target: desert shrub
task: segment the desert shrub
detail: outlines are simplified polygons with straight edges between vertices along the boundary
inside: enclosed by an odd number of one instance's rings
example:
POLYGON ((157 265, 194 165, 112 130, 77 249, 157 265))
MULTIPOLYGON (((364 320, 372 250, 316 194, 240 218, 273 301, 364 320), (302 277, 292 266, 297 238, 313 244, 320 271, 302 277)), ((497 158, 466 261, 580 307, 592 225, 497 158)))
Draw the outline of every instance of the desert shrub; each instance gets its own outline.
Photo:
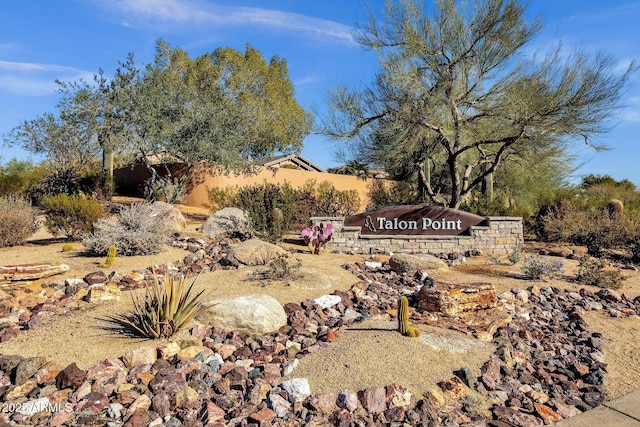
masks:
POLYGON ((309 180, 299 188, 293 188, 290 183, 276 184, 265 182, 250 186, 223 188, 208 188, 208 209, 217 210, 226 207, 236 207, 248 212, 252 220, 253 227, 259 237, 273 242, 279 240, 287 232, 304 228, 310 216, 348 216, 358 211, 361 202, 357 190, 337 190, 331 182, 325 181, 319 183, 315 180, 309 180))
POLYGON ((115 319, 136 335, 151 339, 168 338, 180 330, 195 316, 205 308, 201 301, 204 290, 194 295, 193 287, 195 280, 187 287, 184 276, 174 277, 168 272, 162 285, 154 271, 154 284, 146 288, 144 297, 138 298, 132 292, 133 310, 129 315, 121 315, 115 319))
POLYGON ((208 202, 205 206, 213 211, 220 210, 227 207, 237 207, 238 203, 237 196, 238 192, 238 188, 234 186, 235 187, 219 187, 207 188, 208 202))
POLYGON ((589 256, 585 256, 579 259, 579 263, 578 270, 576 274, 576 280, 582 284, 606 288, 612 288, 617 289, 621 287, 622 283, 626 278, 619 269, 607 269, 608 265, 604 259, 597 259, 589 256))
POLYGON ((282 254, 271 259, 268 264, 268 268, 264 273, 264 279, 282 280, 293 277, 298 271, 301 265, 300 261, 288 254, 282 254))
POLYGON ((0 198, 0 247, 19 245, 25 242, 33 233, 37 231, 40 225, 38 220, 36 211, 28 200, 20 196, 8 195, 0 198))
POLYGON ((625 249, 636 228, 634 220, 630 217, 622 215, 611 216, 606 208, 598 208, 590 207, 581 202, 565 202, 557 209, 552 210, 540 220, 544 231, 544 240, 551 241, 562 241, 587 247, 589 254, 598 257, 602 255, 604 249, 625 249))
MULTIPOLYGON (((331 182, 325 181, 316 184, 315 180, 311 180, 306 183, 301 191, 311 193, 311 198, 307 199, 315 201, 309 208, 312 215, 339 217, 351 215, 357 212, 360 206, 361 200, 359 194, 356 190, 337 190, 331 182)), ((305 200, 304 197, 299 197, 301 201, 305 200)))
POLYGON ((297 211, 297 204, 298 198, 295 189, 288 183, 281 185, 265 182, 259 185, 241 187, 238 192, 238 207, 246 211, 252 219, 252 223, 258 237, 273 242, 282 238, 287 231, 295 228, 300 221, 301 212, 297 211))
POLYGON ((122 209, 119 214, 117 220, 101 219, 95 225, 94 233, 82 241, 88 250, 95 255, 106 255, 110 246, 115 246, 119 254, 124 256, 157 254, 163 250, 170 240, 171 232, 167 224, 154 214, 150 204, 144 203, 138 203, 122 209))
POLYGON ((401 181, 391 181, 380 179, 371 180, 368 191, 368 197, 370 201, 367 210, 374 210, 382 207, 409 204, 415 204, 420 202, 420 197, 415 187, 412 183, 401 181))
POLYGON ((553 279, 561 277, 564 272, 564 263, 560 260, 551 261, 548 257, 535 256, 531 256, 524 260, 522 265, 522 269, 527 278, 534 280, 546 278, 553 279))
POLYGON ((101 204, 93 198, 89 198, 83 195, 76 195, 60 194, 52 196, 44 196, 40 202, 41 207, 46 211, 45 227, 55 236, 61 235, 72 240, 78 240, 87 236, 92 232, 94 223, 103 216, 103 212, 101 204))
POLYGON ((514 247, 512 251, 507 251, 507 257, 508 261, 515 265, 516 264, 521 260, 521 248, 519 244, 518 246, 514 247))
POLYGON ((14 159, 4 165, 0 166, 0 196, 12 194, 17 195, 26 195, 30 187, 36 184, 43 176, 44 172, 44 168, 36 166, 30 161, 21 161, 14 159))

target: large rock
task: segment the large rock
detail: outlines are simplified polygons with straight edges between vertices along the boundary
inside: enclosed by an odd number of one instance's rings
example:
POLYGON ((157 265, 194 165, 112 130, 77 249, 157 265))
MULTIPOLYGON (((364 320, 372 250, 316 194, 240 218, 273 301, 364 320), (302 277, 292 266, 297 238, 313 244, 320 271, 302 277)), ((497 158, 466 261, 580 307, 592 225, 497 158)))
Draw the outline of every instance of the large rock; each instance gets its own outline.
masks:
POLYGON ((202 226, 200 231, 205 234, 218 239, 227 238, 236 238, 245 239, 249 238, 253 235, 251 219, 247 213, 241 209, 228 207, 216 212, 209 217, 202 226))
POLYGON ((423 286, 416 296, 419 307, 430 312, 438 312, 453 316, 461 313, 481 310, 496 307, 497 302, 497 298, 494 285, 489 283, 454 284, 441 282, 434 282, 436 283, 423 286))
POLYGON ((206 304, 206 309, 197 316, 196 320, 202 323, 230 330, 246 330, 250 332, 261 333, 266 333, 274 331, 287 324, 287 317, 285 311, 278 301, 271 297, 266 295, 249 295, 236 297, 213 300, 206 304))
POLYGON ((432 255, 426 254, 414 254, 396 253, 389 260, 389 264, 392 270, 398 274, 406 273, 413 274, 417 271, 444 270, 448 269, 448 265, 442 260, 432 255))
POLYGON ((150 204, 150 216, 159 218, 164 225, 165 229, 170 232, 178 232, 184 230, 186 226, 186 220, 182 214, 174 205, 159 201, 150 204))
POLYGON ((231 264, 237 266, 243 265, 248 266, 253 266, 266 265, 271 261, 280 256, 288 258, 288 252, 285 250, 273 244, 257 239, 250 239, 232 246, 225 259, 231 264))

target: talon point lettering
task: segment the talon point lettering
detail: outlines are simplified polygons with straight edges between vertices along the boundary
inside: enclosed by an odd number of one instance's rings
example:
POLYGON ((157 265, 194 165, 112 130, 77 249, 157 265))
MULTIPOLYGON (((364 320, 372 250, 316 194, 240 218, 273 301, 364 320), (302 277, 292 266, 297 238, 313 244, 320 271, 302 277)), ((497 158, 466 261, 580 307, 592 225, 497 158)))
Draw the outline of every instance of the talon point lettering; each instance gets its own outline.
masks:
POLYGON ((399 220, 398 218, 388 219, 385 217, 376 217, 379 230, 417 230, 420 224, 422 230, 462 230, 462 219, 452 220, 447 220, 443 218, 440 220, 433 220, 430 218, 422 218, 420 222, 415 220, 399 220))

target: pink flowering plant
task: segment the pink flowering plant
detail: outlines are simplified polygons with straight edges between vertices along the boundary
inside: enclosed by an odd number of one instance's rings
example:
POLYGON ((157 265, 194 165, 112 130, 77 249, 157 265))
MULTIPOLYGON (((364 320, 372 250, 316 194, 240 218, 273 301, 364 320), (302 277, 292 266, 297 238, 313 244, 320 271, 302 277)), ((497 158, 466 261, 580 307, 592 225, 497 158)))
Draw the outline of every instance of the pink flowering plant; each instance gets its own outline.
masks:
POLYGON ((331 238, 333 228, 333 224, 313 223, 311 225, 303 230, 301 234, 305 242, 313 254, 319 254, 323 250, 325 245, 331 238))

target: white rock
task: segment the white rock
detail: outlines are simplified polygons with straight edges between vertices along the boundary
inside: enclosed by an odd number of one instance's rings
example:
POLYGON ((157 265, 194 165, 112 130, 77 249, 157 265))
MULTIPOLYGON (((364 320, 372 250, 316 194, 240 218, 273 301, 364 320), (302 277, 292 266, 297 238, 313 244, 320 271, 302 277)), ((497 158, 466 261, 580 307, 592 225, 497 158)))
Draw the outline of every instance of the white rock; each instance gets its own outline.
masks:
POLYGON ((314 302, 320 306, 324 309, 334 306, 341 302, 341 297, 336 295, 329 294, 321 296, 315 299, 314 302))
POLYGON ((283 376, 288 376, 292 374, 297 366, 299 365, 299 359, 295 358, 284 363, 282 368, 283 370, 283 376))
POLYGON ((287 317, 285 311, 278 301, 268 295, 248 295, 236 297, 217 299, 205 304, 206 308, 194 319, 201 323, 219 327, 230 330, 244 330, 257 333, 266 333, 274 331, 287 324, 287 317))
POLYGON ((45 397, 32 400, 28 401, 24 403, 17 408, 17 412, 27 417, 35 414, 41 412, 48 411, 51 407, 51 403, 47 397, 45 397))
POLYGON ((284 418, 291 410, 291 405, 288 401, 278 394, 274 393, 270 393, 267 403, 269 408, 273 410, 278 418, 284 418))
POLYGON ((280 384, 280 387, 287 392, 289 397, 289 401, 293 403, 302 401, 311 395, 310 386, 308 380, 305 378, 294 378, 280 384))

